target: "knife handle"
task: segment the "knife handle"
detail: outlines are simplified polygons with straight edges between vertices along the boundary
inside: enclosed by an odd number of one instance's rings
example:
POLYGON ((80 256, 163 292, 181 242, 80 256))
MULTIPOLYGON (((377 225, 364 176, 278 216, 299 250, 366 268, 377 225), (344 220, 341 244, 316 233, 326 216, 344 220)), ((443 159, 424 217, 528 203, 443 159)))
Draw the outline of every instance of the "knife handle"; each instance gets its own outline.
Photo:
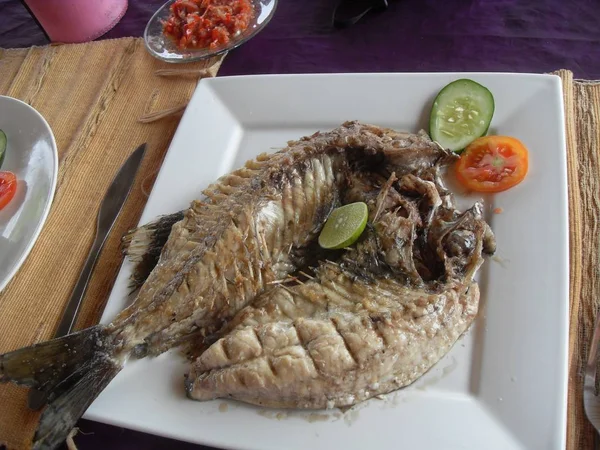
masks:
MULTIPOLYGON (((65 309, 62 319, 58 326, 54 336, 55 338, 63 336, 71 332, 77 319, 78 313, 92 273, 104 244, 107 235, 102 236, 97 236, 91 248, 81 273, 65 309)), ((32 388, 29 392, 28 399, 28 407, 33 410, 40 410, 46 403, 46 396, 44 392, 32 388)))
POLYGON ((101 239, 96 239, 89 253, 81 273, 65 309, 63 316, 56 330, 54 338, 59 337, 69 334, 72 330, 76 321, 81 304, 94 268, 107 236, 105 236, 101 239))

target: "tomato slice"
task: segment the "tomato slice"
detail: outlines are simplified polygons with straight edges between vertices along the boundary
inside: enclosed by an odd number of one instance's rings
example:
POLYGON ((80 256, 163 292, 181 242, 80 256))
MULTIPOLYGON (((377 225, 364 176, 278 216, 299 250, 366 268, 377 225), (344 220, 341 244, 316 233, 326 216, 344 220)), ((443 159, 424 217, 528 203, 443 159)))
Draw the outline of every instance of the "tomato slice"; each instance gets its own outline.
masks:
POLYGON ((11 201, 15 194, 17 186, 17 181, 16 176, 11 172, 5 171, 0 173, 0 211, 11 201))
POLYGON ((468 189, 479 192, 501 192, 517 185, 524 179, 528 171, 528 152, 525 146, 516 138, 505 136, 485 136, 475 140, 465 149, 455 167, 457 179, 468 189))

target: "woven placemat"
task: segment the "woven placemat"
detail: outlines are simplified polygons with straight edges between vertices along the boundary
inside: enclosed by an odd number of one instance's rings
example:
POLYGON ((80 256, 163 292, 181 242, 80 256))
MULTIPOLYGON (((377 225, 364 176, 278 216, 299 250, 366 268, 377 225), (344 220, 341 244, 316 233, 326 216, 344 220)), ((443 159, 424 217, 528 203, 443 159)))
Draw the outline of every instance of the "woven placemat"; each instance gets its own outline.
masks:
MULTIPOLYGON (((152 118, 155 113, 180 111, 190 98, 202 69, 209 67, 208 76, 216 75, 221 60, 185 66, 183 71, 155 60, 147 54, 140 39, 127 38, 83 44, 0 51, 0 94, 21 99, 38 109, 47 119, 55 134, 59 151, 60 164, 56 196, 47 222, 31 254, 17 275, 0 295, 0 353, 51 338, 92 242, 98 206, 114 174, 137 145, 147 141, 148 149, 131 195, 107 243, 90 284, 78 325, 80 329, 98 321, 121 261, 119 238, 125 230, 136 224, 178 122, 177 114, 146 125, 139 118, 152 118)), ((600 83, 574 80, 570 71, 555 72, 562 78, 567 122, 570 231, 570 327, 567 450, 592 449, 593 429, 585 417, 582 400, 583 372, 600 297, 598 262, 600 205, 600 83)), ((27 449, 39 415, 26 407, 26 390, 12 385, 0 385, 0 441, 10 449, 27 449)))
POLYGON ((573 79, 571 71, 562 70, 557 72, 563 82, 568 149, 567 155, 569 190, 570 260, 570 323, 567 449, 572 450, 592 449, 594 440, 594 430, 587 420, 583 407, 583 384, 584 372, 600 297, 599 261, 600 191, 600 83, 573 79))
MULTIPOLYGON (((0 353, 48 339, 52 336, 79 275, 93 239, 99 205, 113 177, 131 152, 146 141, 147 150, 130 196, 105 246, 90 284, 78 322, 78 329, 98 322, 122 259, 119 246, 120 238, 127 229, 136 225, 179 120, 178 112, 185 107, 201 76, 215 76, 222 58, 181 66, 173 66, 154 59, 146 51, 140 38, 125 38, 81 44, 0 50, 0 94, 21 99, 35 108, 45 117, 55 134, 59 155, 59 168, 57 188, 51 211, 41 234, 26 262, 0 296, 0 353), (150 124, 139 120, 151 120, 166 111, 173 114, 150 124)), ((0 385, 0 441, 10 449, 28 449, 39 414, 26 407, 26 390, 10 384, 0 385)))

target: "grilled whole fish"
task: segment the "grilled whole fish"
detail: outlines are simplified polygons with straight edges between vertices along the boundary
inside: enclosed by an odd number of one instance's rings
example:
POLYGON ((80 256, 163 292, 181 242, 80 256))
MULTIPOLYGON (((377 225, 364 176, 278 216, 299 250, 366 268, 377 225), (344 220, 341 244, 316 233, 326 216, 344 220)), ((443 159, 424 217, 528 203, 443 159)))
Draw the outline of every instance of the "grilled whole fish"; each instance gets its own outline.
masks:
POLYGON ((478 310, 479 290, 473 277, 483 261, 482 252, 494 251, 493 235, 481 216, 479 204, 462 214, 442 202, 435 184, 408 174, 396 183, 392 178, 376 200, 369 201, 371 226, 358 244, 345 253, 339 262, 323 261, 309 280, 291 285, 283 283, 259 296, 252 305, 242 309, 230 323, 230 330, 197 359, 186 381, 188 396, 200 400, 227 397, 254 404, 273 407, 314 409, 350 406, 376 395, 390 392, 411 383, 432 367, 451 347, 472 322, 478 310))
MULTIPOLYGON (((159 256, 148 256, 150 271, 143 274, 144 281, 134 302, 106 326, 100 325, 60 338, 0 355, 0 381, 31 386, 46 393, 47 403, 34 438, 34 449, 51 449, 59 445, 91 403, 121 369, 128 359, 155 355, 188 341, 204 342, 206 336, 216 335, 243 308, 289 275, 315 264, 320 257, 315 250, 315 240, 331 210, 357 197, 378 197, 377 188, 385 185, 391 174, 408 182, 423 179, 414 195, 437 191, 436 205, 429 208, 424 221, 436 220, 435 210, 449 201, 449 195, 437 180, 437 169, 456 157, 431 142, 426 136, 398 132, 356 122, 347 122, 337 129, 290 142, 287 148, 270 155, 264 154, 237 170, 221 178, 205 190, 203 200, 194 202, 174 220, 164 220, 170 230, 159 256)), ((418 245, 414 250, 423 254, 414 260, 419 262, 403 280, 433 280, 440 268, 428 260, 439 263, 439 258, 429 253, 427 245, 418 245)), ((403 271, 401 261, 394 273, 403 271)), ((155 224, 144 229, 150 232, 155 224)))

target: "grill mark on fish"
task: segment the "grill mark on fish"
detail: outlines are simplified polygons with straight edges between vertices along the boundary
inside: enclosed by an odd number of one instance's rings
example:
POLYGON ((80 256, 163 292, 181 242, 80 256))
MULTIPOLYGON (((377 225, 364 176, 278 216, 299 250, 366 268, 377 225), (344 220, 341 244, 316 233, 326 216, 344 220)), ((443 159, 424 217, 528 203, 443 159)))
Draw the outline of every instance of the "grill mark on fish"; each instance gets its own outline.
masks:
POLYGON ((377 336, 378 336, 382 343, 384 348, 388 345, 384 335, 382 334, 380 329, 379 328, 380 324, 383 320, 384 319, 380 316, 371 314, 369 314, 366 316, 370 323, 373 330, 377 336))
POLYGON ((330 321, 343 343, 346 349, 346 350, 356 366, 360 366, 359 359, 353 352, 344 335, 340 328, 340 326, 338 322, 335 317, 330 319, 330 321))
MULTIPOLYGON (((282 295, 286 295, 288 300, 290 300, 290 303, 295 302, 298 297, 303 297, 296 292, 292 290, 287 290, 287 288, 284 288, 285 292, 286 293, 282 295)), ((278 308, 282 315, 291 322, 295 319, 295 316, 292 316, 288 311, 284 309, 278 308)))
POLYGON ((310 343, 314 341, 314 339, 303 339, 301 331, 297 328, 302 325, 302 322, 292 322, 291 325, 295 331, 298 341, 298 345, 302 348, 304 352, 305 358, 309 360, 314 368, 315 372, 321 375, 325 375, 322 370, 322 365, 316 361, 314 356, 310 349, 310 343))
MULTIPOLYGON (((305 172, 304 179, 304 184, 306 187, 305 193, 306 191, 308 193, 307 200, 311 204, 318 204, 316 195, 315 178, 315 162, 311 160, 308 164, 305 172)), ((315 211, 311 208, 307 213, 307 219, 309 222, 315 224, 320 222, 315 216, 315 211)), ((312 228, 311 232, 313 233, 317 230, 313 229, 312 228)))
POLYGON ((295 234, 297 224, 305 223, 305 211, 309 209, 306 206, 306 197, 303 189, 302 188, 302 179, 300 174, 296 173, 292 180, 292 190, 294 214, 294 220, 292 224, 293 229, 295 234))
POLYGON ((272 357, 268 356, 265 358, 268 364, 268 366, 271 372, 271 376, 275 379, 278 375, 278 373, 277 369, 274 364, 273 359, 272 357))
POLYGON ((289 179, 286 179, 285 183, 282 189, 283 193, 281 201, 283 214, 283 219, 280 227, 278 227, 279 232, 278 235, 278 244, 275 248, 279 249, 279 255, 275 256, 278 260, 281 256, 281 251, 285 244, 286 243, 292 244, 294 240, 293 237, 293 230, 292 226, 293 222, 293 198, 291 198, 293 194, 289 179))
MULTIPOLYGON (((222 341, 222 343, 221 348, 226 359, 226 360, 230 361, 232 360, 232 356, 229 352, 229 346, 228 346, 226 341, 222 341)), ((223 365, 222 368, 228 367, 227 365, 223 365)))
POLYGON ((251 328, 252 332, 254 333, 254 337, 261 347, 261 354, 263 354, 265 353, 265 349, 261 339, 256 329, 255 328, 251 328))
POLYGON ((246 388, 248 387, 246 380, 245 373, 240 372, 236 375, 238 376, 238 381, 241 386, 241 387, 246 388))

